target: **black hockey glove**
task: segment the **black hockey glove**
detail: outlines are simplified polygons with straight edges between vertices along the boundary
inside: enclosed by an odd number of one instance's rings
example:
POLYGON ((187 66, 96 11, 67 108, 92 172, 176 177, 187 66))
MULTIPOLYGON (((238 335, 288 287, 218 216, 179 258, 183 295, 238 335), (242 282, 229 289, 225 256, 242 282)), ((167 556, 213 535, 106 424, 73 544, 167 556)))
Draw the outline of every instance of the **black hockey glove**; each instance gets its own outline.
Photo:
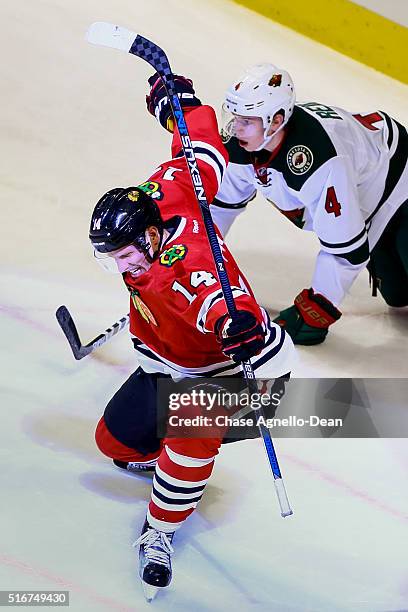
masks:
POLYGON ((218 319, 215 326, 215 331, 222 346, 222 352, 235 362, 240 362, 245 361, 260 353, 264 347, 265 343, 265 332, 263 327, 252 313, 244 310, 238 310, 233 321, 227 314, 218 319))
POLYGON ((314 345, 322 343, 325 339, 328 333, 328 327, 335 322, 341 317, 341 312, 326 298, 322 295, 314 292, 312 288, 302 290, 302 292, 294 299, 294 305, 280 312, 273 322, 277 323, 287 331, 295 344, 304 345, 314 345))
MULTIPOLYGON (((157 72, 147 80, 150 86, 150 94, 146 96, 146 103, 149 113, 156 117, 156 118, 163 127, 170 132, 174 132, 174 120, 166 90, 161 79, 157 72)), ((191 80, 179 75, 174 75, 175 88, 182 108, 201 106, 201 101, 195 95, 195 91, 191 80)))

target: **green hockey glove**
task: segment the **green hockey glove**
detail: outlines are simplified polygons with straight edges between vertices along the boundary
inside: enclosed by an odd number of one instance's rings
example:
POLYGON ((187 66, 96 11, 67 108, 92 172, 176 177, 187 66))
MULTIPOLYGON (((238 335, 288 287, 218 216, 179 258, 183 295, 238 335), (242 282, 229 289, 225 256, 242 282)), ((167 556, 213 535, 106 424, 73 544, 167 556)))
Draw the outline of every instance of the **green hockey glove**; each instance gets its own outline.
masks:
POLYGON ((328 333, 328 327, 335 322, 341 317, 341 312, 326 298, 320 294, 314 293, 313 289, 309 288, 302 291, 294 300, 294 305, 281 311, 274 321, 287 331, 295 344, 304 345, 313 345, 322 343, 325 339, 328 333))

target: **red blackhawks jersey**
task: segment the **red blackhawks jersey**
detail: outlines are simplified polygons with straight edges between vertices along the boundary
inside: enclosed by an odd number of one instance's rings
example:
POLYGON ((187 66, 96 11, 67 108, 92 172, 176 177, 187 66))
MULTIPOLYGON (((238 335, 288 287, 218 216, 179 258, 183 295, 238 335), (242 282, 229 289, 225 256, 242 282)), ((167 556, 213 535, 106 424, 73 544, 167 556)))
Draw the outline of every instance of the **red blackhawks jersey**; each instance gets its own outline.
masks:
MULTIPOLYGON (((176 379, 188 376, 223 376, 235 374, 242 368, 222 353, 214 331, 215 322, 227 312, 205 228, 182 150, 179 135, 174 134, 172 146, 173 159, 161 165, 149 179, 139 186, 155 199, 165 221, 172 219, 170 232, 150 269, 139 277, 132 277, 129 272, 122 275, 130 293, 130 329, 141 367, 147 372, 160 372, 169 374, 176 379)), ((268 315, 257 304, 252 291, 221 237, 219 239, 226 268, 232 288, 237 308, 252 312, 260 322, 264 323, 266 331, 266 345, 261 354, 252 359, 256 375, 273 377, 290 372, 293 347, 291 341, 282 329, 270 321, 268 315)), ((211 202, 218 190, 226 167, 227 154, 220 139, 214 111, 210 107, 201 106, 186 113, 186 120, 207 197, 211 202)))

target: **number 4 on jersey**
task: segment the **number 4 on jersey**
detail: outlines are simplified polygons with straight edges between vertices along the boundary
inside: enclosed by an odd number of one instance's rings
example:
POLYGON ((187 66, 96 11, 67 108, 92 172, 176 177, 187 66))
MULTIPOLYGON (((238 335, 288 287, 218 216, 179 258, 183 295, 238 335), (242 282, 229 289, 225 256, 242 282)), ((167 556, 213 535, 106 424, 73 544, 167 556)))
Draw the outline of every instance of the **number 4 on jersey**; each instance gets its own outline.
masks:
POLYGON ((325 209, 329 214, 332 213, 337 217, 341 215, 341 204, 338 202, 335 190, 333 186, 330 186, 327 191, 325 205, 325 209))

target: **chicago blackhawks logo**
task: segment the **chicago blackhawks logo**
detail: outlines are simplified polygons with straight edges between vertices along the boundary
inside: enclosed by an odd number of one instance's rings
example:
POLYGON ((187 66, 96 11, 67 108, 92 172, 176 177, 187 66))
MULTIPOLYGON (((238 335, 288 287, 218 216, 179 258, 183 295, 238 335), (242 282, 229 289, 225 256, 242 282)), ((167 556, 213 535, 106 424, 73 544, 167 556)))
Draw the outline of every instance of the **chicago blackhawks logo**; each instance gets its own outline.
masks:
POLYGON ((163 194, 161 190, 161 186, 158 182, 154 181, 147 181, 137 186, 139 189, 143 191, 153 199, 157 200, 161 200, 163 198, 163 194))
POLYGON ((139 192, 134 190, 135 191, 131 191, 127 194, 127 198, 133 202, 136 202, 139 198, 139 192))
POLYGON ((159 326, 154 316, 150 310, 147 306, 141 299, 139 295, 138 291, 134 290, 131 293, 131 297, 134 305, 136 309, 145 321, 150 324, 151 323, 156 326, 159 326))
POLYGON ((180 244, 178 245, 174 245, 168 249, 165 250, 160 256, 159 260, 160 264, 170 268, 175 263, 180 260, 184 259, 187 253, 187 246, 180 244))
POLYGON ((290 149, 287 155, 287 163, 289 168, 293 174, 300 175, 305 174, 311 167, 313 163, 313 155, 311 150, 307 147, 303 145, 297 145, 290 149))

